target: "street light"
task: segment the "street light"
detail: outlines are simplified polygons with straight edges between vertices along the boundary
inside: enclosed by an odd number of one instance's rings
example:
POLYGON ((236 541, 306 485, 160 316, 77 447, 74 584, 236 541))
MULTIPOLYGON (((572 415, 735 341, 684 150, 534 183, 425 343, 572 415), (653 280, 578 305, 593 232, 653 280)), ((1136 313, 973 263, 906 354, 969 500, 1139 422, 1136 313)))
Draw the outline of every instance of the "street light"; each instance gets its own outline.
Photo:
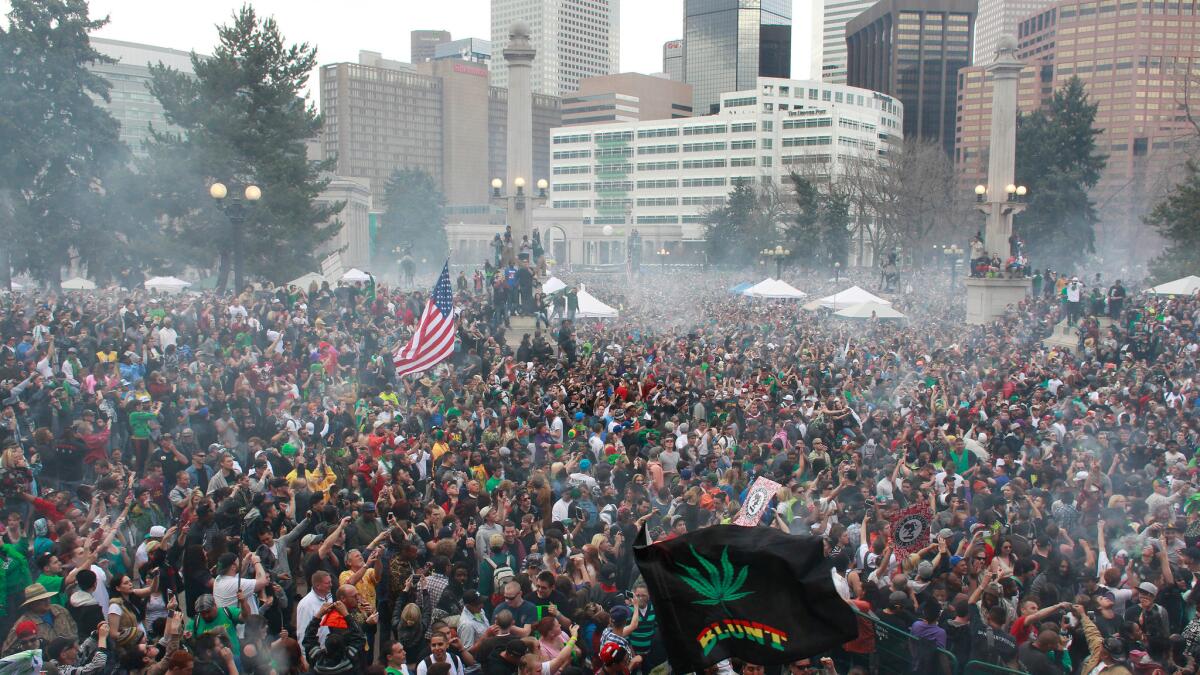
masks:
POLYGON ((791 255, 791 251, 778 244, 773 248, 765 248, 760 253, 764 258, 775 259, 777 269, 776 279, 782 279, 782 265, 785 258, 791 255))
POLYGON ((501 196, 500 191, 503 185, 503 180, 497 177, 492 179, 491 183, 492 191, 492 195, 494 198, 498 198, 501 196))
POLYGON ((951 288, 954 288, 956 284, 957 264, 964 252, 962 248, 955 244, 951 244, 943 247, 941 252, 945 255, 950 267, 951 275, 951 288))
POLYGON ((240 293, 243 287, 244 280, 242 240, 242 230, 247 214, 247 207, 246 202, 258 202, 262 196, 262 190, 254 184, 245 185, 240 196, 229 197, 229 189, 224 183, 215 182, 210 185, 209 194, 229 220, 232 226, 232 235, 231 242, 233 253, 234 281, 235 293, 240 293))
POLYGON ((547 189, 549 185, 548 181, 543 178, 538 180, 536 184, 539 191, 538 197, 541 199, 547 199, 547 189))
POLYGON ((986 196, 987 190, 986 186, 980 184, 975 186, 974 191, 978 202, 983 202, 986 196))
POLYGON ((670 251, 664 247, 661 247, 657 252, 658 257, 659 255, 661 266, 665 270, 666 261, 668 256, 670 255, 670 251))
POLYGON ((835 277, 835 285, 840 283, 840 269, 841 265, 840 261, 834 261, 835 277))

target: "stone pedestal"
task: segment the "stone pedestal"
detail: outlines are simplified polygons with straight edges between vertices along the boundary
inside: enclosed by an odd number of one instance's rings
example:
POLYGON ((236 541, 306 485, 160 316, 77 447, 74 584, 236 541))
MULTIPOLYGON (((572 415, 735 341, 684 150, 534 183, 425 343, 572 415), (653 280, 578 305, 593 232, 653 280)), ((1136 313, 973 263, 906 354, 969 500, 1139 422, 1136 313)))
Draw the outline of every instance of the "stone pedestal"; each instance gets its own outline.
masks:
POLYGON ((966 280, 967 294, 966 323, 973 325, 986 324, 1003 315, 1008 306, 1017 304, 1029 295, 1032 283, 1028 278, 972 278, 966 280))

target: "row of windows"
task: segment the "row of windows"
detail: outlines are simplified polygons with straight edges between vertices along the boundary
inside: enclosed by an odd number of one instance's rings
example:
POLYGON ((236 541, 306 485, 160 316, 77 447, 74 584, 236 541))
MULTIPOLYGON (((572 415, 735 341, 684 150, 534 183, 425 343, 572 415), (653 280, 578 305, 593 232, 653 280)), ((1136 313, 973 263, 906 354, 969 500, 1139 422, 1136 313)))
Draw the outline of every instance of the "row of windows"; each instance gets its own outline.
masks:
POLYGON ((720 206, 725 203, 725 196, 686 196, 681 198, 681 204, 685 206, 696 206, 709 207, 720 206))
POLYGON ((633 181, 599 181, 595 183, 594 188, 597 192, 606 191, 627 191, 633 188, 633 181))
POLYGON ((666 128, 664 129, 646 129, 638 130, 637 137, 640 139, 654 138, 671 137, 678 137, 678 128, 666 128))
POLYGON ((688 178, 682 179, 681 187, 687 188, 692 187, 717 187, 726 185, 726 179, 723 177, 708 177, 704 178, 688 178))
POLYGON ((618 131, 616 132, 610 132, 596 133, 594 137, 595 142, 598 143, 620 141, 629 141, 633 140, 633 135, 632 131, 618 131))
POLYGON ((811 137, 784 137, 782 143, 782 147, 792 147, 811 146, 828 145, 832 144, 832 136, 813 136, 811 137))
POLYGON ((591 134, 572 134, 574 135, 555 136, 552 140, 553 144, 569 144, 590 142, 591 138, 591 134))
POLYGON ((750 140, 735 140, 730 143, 730 150, 739 150, 754 149, 756 146, 756 141, 752 139, 750 140))
POLYGON ((556 160, 571 159, 591 158, 591 150, 572 150, 570 151, 555 151, 552 158, 556 160))
POLYGON ((591 167, 586 165, 569 165, 567 166, 559 166, 553 167, 552 175, 564 175, 587 174, 591 173, 591 167))
POLYGON ((680 147, 676 144, 670 144, 668 145, 659 145, 639 146, 637 149, 637 155, 662 154, 678 153, 680 147))
POLYGON ((637 216, 637 224, 677 224, 679 221, 679 216, 637 216))
POLYGON ((730 158, 730 167, 738 167, 755 166, 755 158, 751 157, 742 157, 738 158, 730 158))
POLYGON ((810 118, 788 119, 784 120, 782 126, 783 129, 809 128, 832 127, 832 118, 825 117, 823 118, 810 118))
POLYGON ((807 154, 803 155, 785 155, 781 157, 781 165, 806 164, 821 164, 828 163, 831 159, 831 154, 807 154))
POLYGON ((654 179, 652 180, 641 180, 637 181, 637 189, 661 189, 678 188, 678 179, 654 179))
POLYGON ((679 202, 678 198, 674 197, 654 197, 650 198, 638 198, 635 204, 639 207, 652 207, 677 206, 679 202))
POLYGON ((633 169, 632 163, 614 163, 612 164, 608 164, 596 165, 595 170, 596 174, 613 173, 627 173, 633 169))
POLYGON ((607 158, 622 158, 631 157, 633 154, 633 149, 626 147, 624 148, 601 148, 596 150, 595 155, 596 159, 607 158))
POLYGON ((679 161, 663 161, 661 162, 652 162, 638 163, 637 166, 638 171, 679 170, 679 161))
POLYGON ((591 204, 591 200, 554 200, 551 207, 557 209, 576 208, 589 208, 591 204))
POLYGON ((722 168, 726 167, 726 160, 723 158, 710 158, 712 159, 689 160, 684 160, 682 168, 686 170, 691 169, 722 168))
POLYGON ((730 133, 737 133, 754 132, 756 129, 756 122, 743 122, 741 123, 732 123, 730 126, 730 133))
POLYGON ((723 124, 713 124, 711 125, 683 127, 683 135, 702 135, 721 134, 727 132, 727 125, 723 124))
POLYGON ((683 144, 683 152, 701 152, 722 151, 726 149, 726 142, 705 142, 703 143, 687 143, 683 144))
POLYGON ((552 186, 552 192, 588 191, 591 191, 591 183, 554 183, 552 186))

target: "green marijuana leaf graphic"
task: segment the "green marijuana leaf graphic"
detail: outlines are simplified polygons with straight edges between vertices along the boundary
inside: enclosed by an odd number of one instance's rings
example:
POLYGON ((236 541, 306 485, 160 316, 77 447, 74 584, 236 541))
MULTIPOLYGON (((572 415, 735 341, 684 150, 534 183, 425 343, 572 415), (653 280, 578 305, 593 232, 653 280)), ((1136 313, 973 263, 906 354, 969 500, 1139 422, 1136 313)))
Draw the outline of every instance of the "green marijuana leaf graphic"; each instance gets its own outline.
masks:
POLYGON ((719 606, 729 614, 726 603, 751 595, 754 591, 739 591, 745 583, 748 572, 748 566, 744 566, 739 571, 729 562, 727 546, 723 551, 720 560, 721 570, 697 553, 693 546, 688 545, 692 554, 703 568, 704 572, 680 563, 675 564, 684 571, 680 578, 704 598, 700 600, 694 600, 693 604, 709 606, 719 606))

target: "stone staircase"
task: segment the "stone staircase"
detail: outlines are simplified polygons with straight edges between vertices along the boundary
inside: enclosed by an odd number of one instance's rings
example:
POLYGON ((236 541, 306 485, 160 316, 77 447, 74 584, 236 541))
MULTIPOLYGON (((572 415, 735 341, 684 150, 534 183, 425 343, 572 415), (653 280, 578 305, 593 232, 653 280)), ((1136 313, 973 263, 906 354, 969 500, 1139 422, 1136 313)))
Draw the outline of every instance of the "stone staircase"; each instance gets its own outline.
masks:
POLYGON ((518 348, 524 335, 528 334, 531 338, 535 332, 536 324, 536 319, 531 316, 512 316, 510 319, 511 328, 506 329, 505 334, 505 341, 514 351, 518 348))

